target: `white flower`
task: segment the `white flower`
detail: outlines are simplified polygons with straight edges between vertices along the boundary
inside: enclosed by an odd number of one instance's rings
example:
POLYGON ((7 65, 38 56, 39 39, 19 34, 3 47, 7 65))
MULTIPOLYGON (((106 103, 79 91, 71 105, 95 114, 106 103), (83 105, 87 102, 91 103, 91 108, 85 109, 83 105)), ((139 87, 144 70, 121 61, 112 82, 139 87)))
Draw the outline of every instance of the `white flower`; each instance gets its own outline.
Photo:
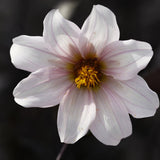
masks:
POLYGON ((154 115, 159 105, 159 101, 156 93, 149 89, 146 83, 137 73, 141 70, 146 67, 153 54, 151 47, 148 43, 134 40, 119 41, 119 31, 114 14, 108 8, 96 4, 93 8, 91 13, 84 23, 81 29, 73 23, 68 20, 64 19, 58 10, 53 10, 48 13, 44 20, 44 28, 43 37, 20 36, 14 39, 11 49, 11 56, 12 62, 17 68, 32 72, 30 75, 19 83, 14 90, 13 94, 17 103, 25 107, 50 107, 59 104, 58 117, 57 124, 61 142, 70 143, 74 143, 87 133, 89 129, 97 139, 103 143, 109 145, 117 145, 121 139, 129 136, 132 132, 132 128, 129 113, 136 118, 148 117, 154 115))

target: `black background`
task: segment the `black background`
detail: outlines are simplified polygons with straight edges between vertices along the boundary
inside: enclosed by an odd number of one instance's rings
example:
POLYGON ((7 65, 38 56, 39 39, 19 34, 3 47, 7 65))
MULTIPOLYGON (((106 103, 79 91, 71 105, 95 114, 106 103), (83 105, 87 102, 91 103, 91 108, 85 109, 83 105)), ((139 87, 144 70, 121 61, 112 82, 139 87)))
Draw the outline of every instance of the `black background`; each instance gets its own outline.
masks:
MULTIPOLYGON (((52 8, 56 8, 59 3, 64 1, 48 0, 0 0, 0 160, 55 160, 58 153, 62 145, 60 142, 57 130, 56 118, 58 106, 45 109, 34 108, 26 109, 20 106, 13 101, 12 91, 19 81, 28 75, 28 73, 17 69, 11 64, 9 52, 13 37, 24 34, 25 35, 38 36, 42 35, 43 27, 42 23, 45 16, 52 8)), ((107 0, 98 0, 81 0, 71 18, 71 20, 81 27, 85 19, 90 13, 93 4, 101 4, 111 9, 116 15, 121 34, 121 40, 133 39, 145 41, 149 42, 152 46, 155 54, 147 68, 140 73, 140 74, 148 83, 150 87, 160 95, 160 44, 160 0, 107 0)), ((133 132, 131 136, 121 141, 119 145, 114 147, 110 146, 105 146, 89 133, 75 144, 73 145, 69 145, 64 154, 62 160, 160 160, 160 112, 159 109, 154 117, 142 119, 135 119, 131 117, 133 128, 133 132)))

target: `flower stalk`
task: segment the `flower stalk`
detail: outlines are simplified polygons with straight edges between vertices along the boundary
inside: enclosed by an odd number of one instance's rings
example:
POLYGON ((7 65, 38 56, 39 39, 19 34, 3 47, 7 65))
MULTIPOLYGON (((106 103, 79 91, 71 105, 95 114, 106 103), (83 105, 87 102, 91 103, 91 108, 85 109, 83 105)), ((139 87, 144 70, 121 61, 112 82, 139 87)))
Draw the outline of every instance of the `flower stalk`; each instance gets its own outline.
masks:
POLYGON ((64 143, 61 148, 59 153, 56 158, 56 160, 60 160, 62 156, 68 145, 69 144, 66 144, 64 143))

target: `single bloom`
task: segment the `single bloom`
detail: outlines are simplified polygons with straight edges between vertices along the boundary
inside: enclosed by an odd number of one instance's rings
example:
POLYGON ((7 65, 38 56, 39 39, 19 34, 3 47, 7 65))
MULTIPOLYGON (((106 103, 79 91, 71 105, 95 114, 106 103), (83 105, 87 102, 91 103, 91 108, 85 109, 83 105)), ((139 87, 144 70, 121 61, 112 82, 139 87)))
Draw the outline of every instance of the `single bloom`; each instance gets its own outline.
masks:
POLYGON ((57 121, 58 130, 61 142, 68 143, 74 143, 86 134, 90 130, 95 137, 101 142, 107 145, 116 145, 124 138, 128 136, 132 133, 132 127, 129 114, 136 118, 140 118, 153 116, 159 106, 159 102, 157 94, 150 89, 142 77, 137 75, 140 70, 144 69, 152 57, 153 53, 150 44, 141 41, 131 40, 120 41, 119 38, 120 33, 115 16, 111 10, 101 5, 94 5, 89 17, 85 21, 81 29, 77 25, 66 19, 65 20, 58 10, 51 10, 46 16, 44 20, 44 29, 42 37, 36 36, 27 36, 23 35, 13 39, 13 44, 10 51, 12 62, 17 68, 31 72, 29 76, 21 81, 14 89, 13 94, 17 103, 25 107, 51 107, 60 104, 59 107, 57 121))

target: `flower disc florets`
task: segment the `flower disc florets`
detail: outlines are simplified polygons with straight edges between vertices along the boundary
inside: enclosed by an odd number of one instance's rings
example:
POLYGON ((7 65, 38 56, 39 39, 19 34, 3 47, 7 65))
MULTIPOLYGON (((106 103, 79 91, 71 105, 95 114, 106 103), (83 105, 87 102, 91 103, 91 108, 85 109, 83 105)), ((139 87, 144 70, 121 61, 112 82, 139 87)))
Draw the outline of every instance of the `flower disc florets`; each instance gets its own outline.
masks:
POLYGON ((101 65, 97 58, 90 58, 86 59, 82 59, 75 65, 74 72, 74 80, 77 87, 78 88, 85 87, 90 88, 94 88, 99 85, 102 79, 103 74, 101 72, 101 65))

